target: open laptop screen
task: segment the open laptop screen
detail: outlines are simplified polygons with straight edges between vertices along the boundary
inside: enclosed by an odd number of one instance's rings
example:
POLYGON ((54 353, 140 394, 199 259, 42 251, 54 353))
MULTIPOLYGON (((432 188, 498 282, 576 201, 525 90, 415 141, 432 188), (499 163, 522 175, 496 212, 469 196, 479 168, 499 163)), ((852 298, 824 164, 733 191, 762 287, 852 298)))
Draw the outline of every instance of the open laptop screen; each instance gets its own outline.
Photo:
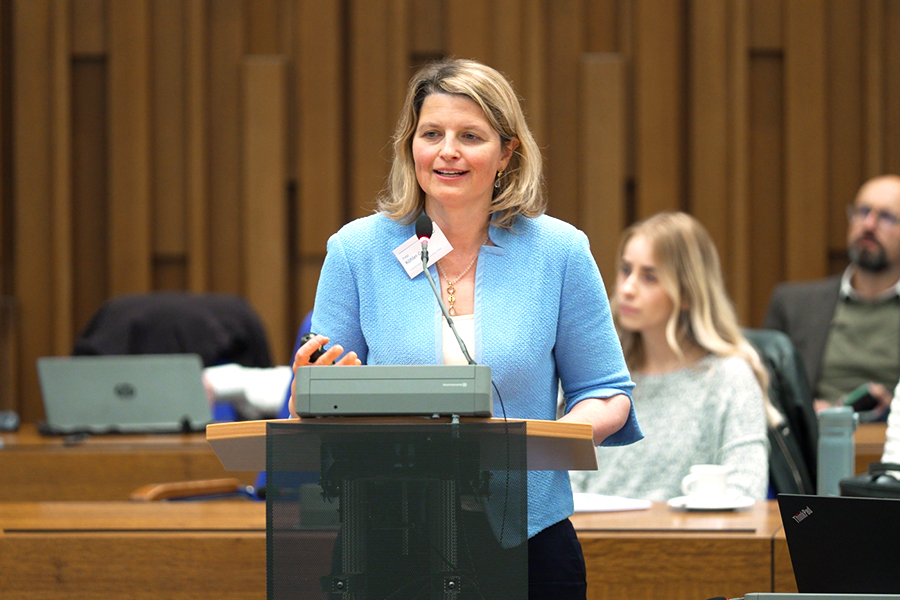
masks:
POLYGON ((202 429, 211 419, 211 412, 202 381, 202 362, 197 354, 43 357, 38 359, 37 366, 47 422, 41 430, 47 433, 168 432, 202 429))
POLYGON ((900 594, 900 500, 892 499, 779 494, 777 498, 798 590, 802 593, 857 594, 900 594))

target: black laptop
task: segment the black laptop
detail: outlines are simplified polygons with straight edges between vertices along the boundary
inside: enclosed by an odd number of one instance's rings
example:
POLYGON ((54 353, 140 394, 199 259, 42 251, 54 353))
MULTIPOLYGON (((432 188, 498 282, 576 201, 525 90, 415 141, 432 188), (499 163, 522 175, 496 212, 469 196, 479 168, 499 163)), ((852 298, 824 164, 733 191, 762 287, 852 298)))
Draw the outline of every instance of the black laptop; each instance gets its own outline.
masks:
POLYGON ((802 593, 847 594, 900 594, 900 500, 894 499, 781 494, 777 497, 798 591, 802 593))

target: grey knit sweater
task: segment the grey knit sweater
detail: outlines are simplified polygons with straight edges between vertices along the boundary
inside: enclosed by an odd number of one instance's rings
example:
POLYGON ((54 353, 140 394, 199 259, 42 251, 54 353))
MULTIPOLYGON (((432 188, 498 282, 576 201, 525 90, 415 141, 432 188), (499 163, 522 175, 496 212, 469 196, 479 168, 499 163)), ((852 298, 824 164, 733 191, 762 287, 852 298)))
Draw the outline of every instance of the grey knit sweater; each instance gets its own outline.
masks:
POLYGON ((660 375, 634 374, 634 408, 646 438, 627 447, 597 447, 599 470, 570 472, 573 491, 663 501, 682 495, 681 481, 693 464, 723 464, 732 466, 728 479, 729 493, 761 499, 766 497, 768 485, 768 445, 762 393, 750 366, 743 358, 709 356, 698 361, 691 367, 660 375))

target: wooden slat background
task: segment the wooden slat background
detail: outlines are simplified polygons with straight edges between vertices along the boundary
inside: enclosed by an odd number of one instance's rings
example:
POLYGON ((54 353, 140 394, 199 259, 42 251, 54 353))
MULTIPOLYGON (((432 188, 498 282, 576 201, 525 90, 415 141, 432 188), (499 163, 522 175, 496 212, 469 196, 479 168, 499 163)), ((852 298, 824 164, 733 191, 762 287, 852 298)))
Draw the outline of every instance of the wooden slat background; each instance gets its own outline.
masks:
POLYGON ((781 281, 821 277, 845 266, 845 207, 865 177, 900 170, 900 0, 302 0, 0 0, 0 374, 0 408, 17 408, 26 422, 43 418, 34 365, 38 356, 68 353, 74 338, 103 300, 120 293, 175 289, 237 293, 250 300, 267 326, 275 358, 285 363, 300 319, 310 310, 327 237, 346 221, 369 213, 389 168, 390 140, 408 77, 429 58, 451 55, 480 59, 507 73, 520 95, 546 161, 551 213, 586 230, 607 284, 613 281, 614 250, 621 227, 661 210, 688 210, 706 223, 719 247, 729 287, 745 325, 759 326, 773 285, 781 281))

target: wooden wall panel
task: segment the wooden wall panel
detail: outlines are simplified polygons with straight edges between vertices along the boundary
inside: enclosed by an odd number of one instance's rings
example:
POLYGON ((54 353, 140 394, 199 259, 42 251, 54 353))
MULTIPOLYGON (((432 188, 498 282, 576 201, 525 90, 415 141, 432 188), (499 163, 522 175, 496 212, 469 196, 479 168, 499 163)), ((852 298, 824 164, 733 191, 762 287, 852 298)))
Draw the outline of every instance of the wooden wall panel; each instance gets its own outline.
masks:
POLYGON ((9 4, 0 2, 0 295, 8 295, 10 287, 10 273, 9 262, 12 256, 6 246, 12 240, 7 225, 11 213, 7 205, 12 203, 11 184, 13 178, 10 167, 11 161, 10 135, 12 121, 9 117, 9 109, 12 98, 9 63, 12 55, 7 49, 11 37, 9 33, 12 21, 8 12, 9 4))
POLYGON ((411 27, 409 33, 410 52, 416 57, 433 56, 439 55, 445 47, 444 38, 444 26, 446 21, 443 17, 442 0, 409 0, 411 27))
POLYGON ((72 55, 79 57, 97 57, 103 55, 107 49, 106 16, 104 0, 71 0, 72 55))
POLYGON ((395 92, 389 85, 393 78, 395 65, 390 64, 390 51, 383 42, 395 33, 391 26, 389 7, 390 0, 351 0, 349 14, 351 39, 349 43, 349 116, 350 134, 346 151, 350 177, 348 216, 354 218, 370 214, 374 209, 374 200, 383 188, 390 164, 391 152, 390 140, 400 109, 392 105, 391 100, 395 92))
POLYGON ((36 0, 14 4, 13 25, 14 46, 13 81, 16 92, 13 102, 13 116, 16 126, 13 131, 14 173, 16 202, 14 231, 14 286, 20 309, 20 369, 21 393, 32 401, 21 403, 21 418, 25 421, 34 421, 43 417, 43 410, 39 400, 35 361, 39 356, 50 354, 53 347, 53 329, 54 293, 52 277, 52 232, 48 226, 48 216, 52 214, 52 173, 51 169, 52 119, 51 105, 52 83, 52 29, 46 25, 52 22, 52 3, 48 0, 36 0))
POLYGON ((288 256, 287 231, 286 170, 286 63, 282 57, 250 56, 242 62, 243 137, 244 145, 243 178, 243 226, 244 270, 246 274, 245 296, 259 313, 266 328, 273 357, 277 364, 286 364, 293 331, 289 332, 287 325, 288 256))
POLYGON ((227 293, 240 293, 244 276, 241 257, 241 150, 240 141, 241 121, 239 83, 239 64, 244 52, 243 10, 241 0, 216 0, 208 4, 209 32, 209 175, 208 186, 211 209, 208 213, 209 275, 210 289, 227 293))
POLYGON ((246 52, 252 55, 277 54, 283 52, 280 46, 279 25, 283 17, 281 11, 282 5, 280 0, 245 0, 246 8, 245 12, 247 37, 246 52))
POLYGON ((783 5, 786 0, 750 0, 749 13, 749 24, 750 28, 749 39, 749 47, 755 51, 778 52, 783 51, 783 32, 784 10, 783 5))
POLYGON ((728 246, 719 250, 727 284, 740 322, 751 325, 754 305, 767 302, 769 289, 754 286, 752 280, 752 262, 754 258, 750 247, 753 236, 753 221, 754 209, 750 196, 750 87, 750 29, 749 0, 737 0, 729 5, 728 20, 729 88, 728 92, 729 120, 729 186, 728 207, 731 238, 728 246))
POLYGON ((202 292, 208 290, 209 272, 209 193, 208 174, 209 158, 208 106, 207 47, 208 41, 206 0, 186 0, 186 105, 185 146, 186 150, 185 179, 185 189, 187 208, 187 289, 194 292, 202 292))
POLYGON ((476 57, 507 73, 524 101, 526 115, 545 156, 550 212, 589 232, 599 264, 609 272, 620 226, 662 210, 687 208, 705 222, 715 237, 739 315, 752 326, 760 322, 772 287, 781 280, 809 278, 836 271, 844 261, 844 206, 862 178, 900 168, 900 4, 895 0, 682 0, 662 3, 651 0, 315 0, 0 0, 0 151, 0 289, 10 295, 22 385, 23 416, 41 414, 32 362, 39 354, 67 352, 72 337, 102 301, 116 292, 174 288, 258 295, 270 287, 273 349, 280 353, 312 303, 327 237, 349 219, 370 213, 390 167, 391 137, 411 69, 430 58, 453 54, 476 57), (260 111, 246 104, 252 90, 242 85, 241 70, 258 53, 281 55, 278 128, 267 114, 265 134, 246 120, 260 111), (254 199, 266 185, 282 200, 257 206, 254 199), (282 273, 271 284, 259 267, 263 256, 282 273), (277 169, 259 159, 269 151, 282 156, 277 169), (280 242, 257 232, 276 227, 280 242))
POLYGON ((184 259, 186 249, 185 172, 186 155, 185 140, 185 42, 185 8, 183 0, 152 3, 152 95, 151 165, 152 181, 152 247, 155 258, 165 260, 184 259))
POLYGON ((524 100, 523 105, 527 121, 538 144, 544 151, 548 142, 548 109, 547 74, 549 66, 547 62, 547 34, 544 27, 547 9, 543 0, 523 0, 523 71, 520 81, 514 82, 517 92, 524 100))
POLYGON ((494 21, 491 9, 492 3, 481 0, 444 0, 443 5, 443 19, 445 23, 446 47, 447 55, 459 58, 475 59, 493 65, 492 39, 495 35, 493 26, 494 21))
MULTIPOLYGON (((12 152, 10 146, 11 119, 8 117, 10 105, 12 99, 9 62, 11 53, 7 51, 11 21, 8 11, 10 5, 0 2, 0 297, 5 296, 11 300, 11 270, 10 265, 12 254, 7 248, 12 238, 8 226, 11 215, 10 207, 12 203, 11 183, 13 176, 10 166, 12 152)), ((11 350, 9 346, 10 337, 5 329, 0 331, 4 335, 0 339, 0 348, 6 352, 2 358, 10 358, 11 350)), ((12 408, 12 399, 7 393, 0 397, 0 401, 6 409, 12 408)), ((4 361, 2 365, 7 366, 10 362, 4 361)))
POLYGON ((900 3, 892 1, 887 4, 885 19, 885 30, 887 34, 885 42, 885 98, 884 103, 885 109, 886 140, 884 172, 900 173, 900 28, 900 3))
POLYGON ((52 169, 53 193, 51 218, 52 226, 52 263, 54 287, 53 328, 52 354, 68 353, 72 345, 73 264, 71 224, 72 220, 71 177, 72 166, 71 121, 70 95, 71 91, 71 42, 69 12, 71 8, 69 0, 54 0, 52 7, 52 91, 52 169))
MULTIPOLYGON (((839 260, 838 266, 843 266, 846 246, 847 222, 845 209, 852 201, 864 177, 863 160, 863 99, 864 81, 862 70, 862 4, 853 0, 832 0, 829 6, 828 19, 829 42, 827 46, 828 76, 827 86, 828 170, 829 175, 827 211, 828 245, 831 261, 839 260)), ((830 273, 836 269, 829 266, 830 273)))
POLYGON ((21 412, 21 406, 19 390, 19 339, 17 322, 18 318, 18 307, 14 297, 10 295, 1 295, 0 300, 0 410, 13 410, 21 412))
POLYGON ((78 59, 73 62, 72 81, 72 205, 73 256, 78 258, 73 263, 73 303, 74 335, 84 327, 109 294, 109 254, 112 250, 108 244, 108 178, 107 93, 107 64, 101 59, 78 59))
POLYGON ((827 242, 827 210, 823 210, 823 202, 828 197, 826 93, 826 18, 825 5, 817 0, 794 0, 786 3, 785 40, 786 160, 786 275, 791 279, 808 279, 825 276, 828 272, 827 255, 823 250, 827 242))
POLYGON ((616 275, 616 253, 619 235, 626 224, 625 186, 626 180, 624 146, 627 132, 625 118, 625 65, 621 55, 610 53, 585 53, 580 60, 581 112, 578 119, 583 133, 579 150, 581 157, 581 212, 578 221, 590 240, 592 252, 605 282, 608 292, 612 293, 616 275))
MULTIPOLYGON (((389 35, 386 42, 387 58, 388 63, 387 74, 388 105, 387 106, 389 135, 392 135, 404 101, 407 84, 418 65, 413 65, 408 35, 389 35)), ((387 21, 389 31, 398 31, 407 32, 411 26, 408 0, 389 0, 387 7, 387 21)), ((387 149, 385 156, 389 162, 391 157, 390 138, 388 137, 384 143, 387 149)))
POLYGON ((749 67, 749 170, 752 175, 749 182, 750 232, 748 247, 751 259, 750 274, 750 287, 757 291, 749 308, 749 326, 761 327, 767 308, 769 291, 777 284, 785 279, 786 225, 783 201, 785 184, 784 149, 784 68, 781 56, 763 53, 752 57, 749 67))
POLYGON ((884 61, 885 28, 884 23, 885 14, 883 1, 875 0, 863 4, 864 29, 863 33, 864 45, 864 94, 863 107, 865 132, 864 137, 864 166, 866 179, 873 177, 885 172, 884 161, 884 95, 883 84, 885 76, 884 61))
POLYGON ((602 53, 620 51, 620 7, 623 3, 616 0, 599 0, 594 2, 590 2, 587 7, 586 28, 586 51, 602 53))
POLYGON ((546 164, 548 171, 548 191, 549 199, 548 212, 554 216, 569 222, 577 222, 580 201, 579 196, 579 173, 578 162, 580 129, 578 121, 571 116, 579 114, 579 94, 578 83, 579 59, 584 43, 584 0, 560 0, 553 2, 553 9, 549 14, 547 55, 549 63, 547 74, 547 86, 552 91, 547 98, 548 118, 546 164))
POLYGON ((298 324, 313 306, 319 269, 324 256, 328 237, 344 223, 345 180, 349 174, 344 156, 346 82, 342 68, 344 39, 341 23, 341 8, 339 0, 306 2, 300 3, 294 19, 298 33, 295 53, 296 75, 295 93, 297 100, 295 121, 298 132, 297 165, 298 188, 296 218, 291 231, 294 254, 292 258, 301 268, 298 275, 297 296, 292 308, 298 324))
POLYGON ((635 207, 637 218, 645 218, 663 210, 679 210, 682 206, 685 179, 683 171, 686 146, 682 141, 684 134, 684 108, 682 98, 685 82, 679 75, 684 67, 684 8, 682 2, 657 3, 652 0, 634 0, 634 30, 639 31, 653 31, 652 35, 636 35, 634 55, 634 128, 636 192, 635 207))
POLYGON ((690 116, 689 169, 689 208, 707 228, 720 253, 727 256, 731 245, 731 229, 729 221, 730 161, 728 73, 730 68, 728 39, 729 35, 727 5, 719 0, 693 0, 690 6, 690 28, 692 32, 690 50, 690 116))
POLYGON ((523 35, 523 24, 524 16, 522 6, 522 0, 495 0, 492 18, 493 24, 492 33, 489 37, 492 42, 492 58, 489 64, 504 74, 510 81, 520 95, 519 87, 523 85, 525 68, 523 61, 524 50, 527 40, 523 35))
POLYGON ((617 29, 618 41, 618 52, 623 56, 626 67, 626 79, 625 100, 626 120, 628 131, 626 138, 626 151, 625 163, 628 180, 628 204, 629 218, 634 215, 635 161, 635 84, 634 69, 635 61, 634 0, 621 0, 617 13, 618 25, 617 29))
POLYGON ((14 173, 11 165, 12 149, 12 130, 11 105, 13 100, 11 71, 12 57, 9 51, 12 33, 11 3, 0 1, 0 410, 20 410, 19 373, 18 303, 13 293, 14 286, 12 265, 14 256, 12 249, 12 207, 14 203, 12 188, 14 173))
POLYGON ((151 100, 150 63, 151 17, 149 0, 136 0, 132 2, 113 2, 109 4, 110 41, 109 58, 109 96, 110 222, 110 295, 145 292, 151 289, 151 147, 151 100))

